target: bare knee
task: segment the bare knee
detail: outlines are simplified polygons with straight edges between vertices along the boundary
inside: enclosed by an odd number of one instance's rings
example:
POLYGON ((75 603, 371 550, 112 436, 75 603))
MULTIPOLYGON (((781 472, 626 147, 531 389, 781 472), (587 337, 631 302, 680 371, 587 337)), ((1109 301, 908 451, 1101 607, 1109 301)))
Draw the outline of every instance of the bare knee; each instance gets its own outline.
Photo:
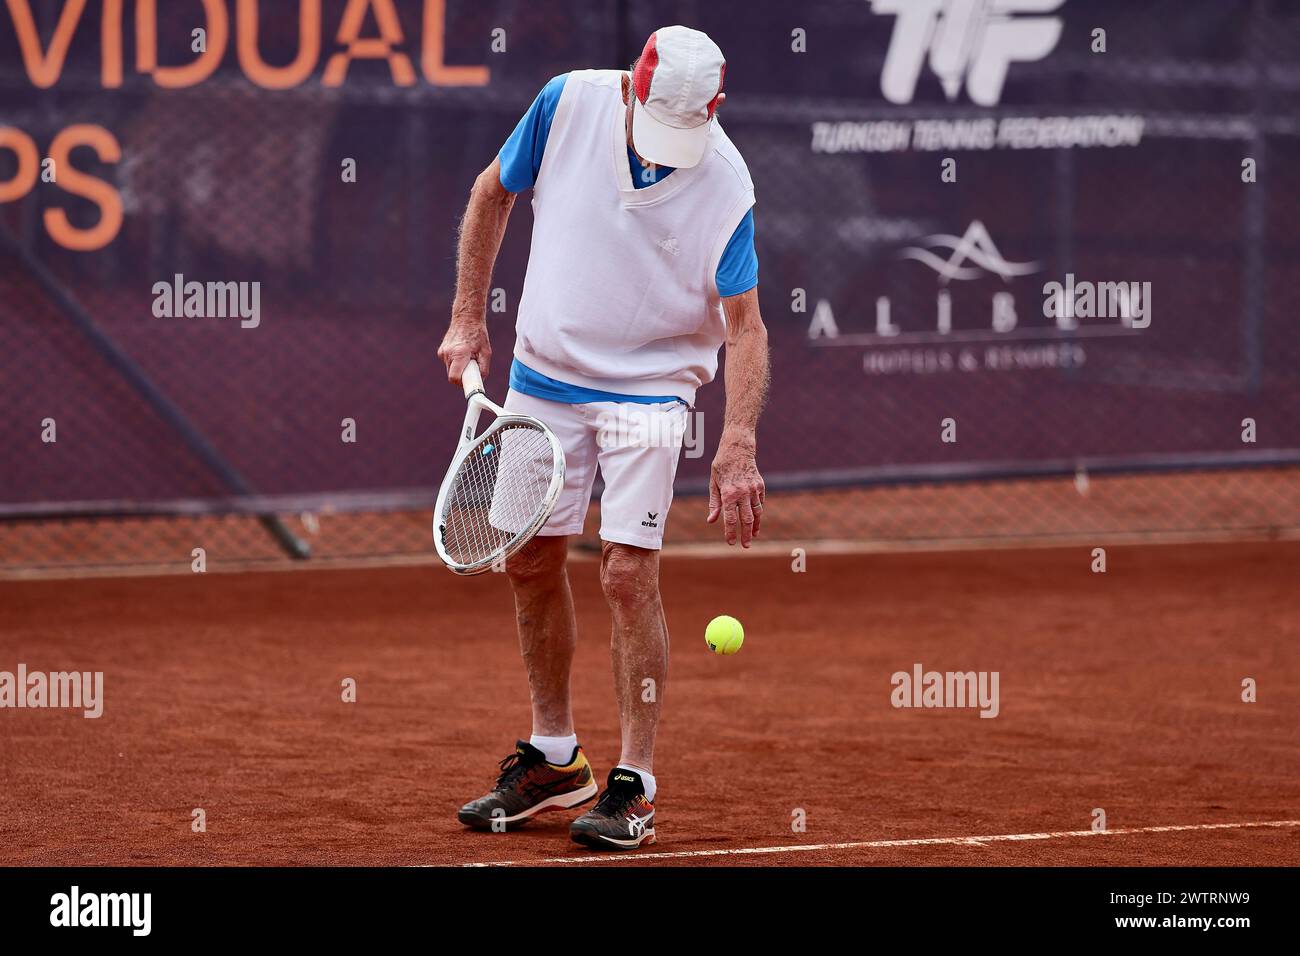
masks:
POLYGON ((636 612, 658 596, 659 551, 621 544, 606 542, 603 547, 600 573, 602 588, 611 609, 617 612, 636 612))
POLYGON ((548 586, 563 578, 567 554, 567 537, 535 537, 518 552, 507 559, 506 572, 515 589, 525 589, 548 586))

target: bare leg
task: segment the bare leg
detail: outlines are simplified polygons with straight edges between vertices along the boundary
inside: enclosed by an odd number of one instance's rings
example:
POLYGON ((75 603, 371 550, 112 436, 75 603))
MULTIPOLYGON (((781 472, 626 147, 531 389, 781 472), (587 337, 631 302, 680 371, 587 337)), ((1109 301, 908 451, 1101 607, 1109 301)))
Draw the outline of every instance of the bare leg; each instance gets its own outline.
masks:
POLYGON ((668 635, 658 587, 659 551, 604 541, 601 566, 601 582, 612 616, 612 664, 622 732, 620 763, 653 773, 653 752, 667 675, 669 648, 668 635))
POLYGON ((529 680, 532 708, 532 733, 546 736, 567 736, 574 733, 570 696, 570 670, 576 644, 576 618, 566 570, 567 536, 538 536, 507 561, 507 572, 514 592, 519 640, 529 680))

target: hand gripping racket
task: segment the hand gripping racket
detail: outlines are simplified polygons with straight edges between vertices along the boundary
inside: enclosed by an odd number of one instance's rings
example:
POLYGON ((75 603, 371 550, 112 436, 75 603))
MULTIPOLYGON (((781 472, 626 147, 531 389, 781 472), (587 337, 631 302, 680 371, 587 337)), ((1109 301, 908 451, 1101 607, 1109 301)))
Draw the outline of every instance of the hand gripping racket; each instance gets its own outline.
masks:
POLYGON ((437 553, 453 572, 464 575, 480 574, 519 550, 539 531, 553 511, 564 483, 565 460, 562 448, 552 431, 535 418, 509 413, 485 397, 478 361, 470 360, 461 376, 468 406, 455 455, 438 494, 432 525, 437 553), (484 409, 497 417, 481 434, 474 434, 484 409))

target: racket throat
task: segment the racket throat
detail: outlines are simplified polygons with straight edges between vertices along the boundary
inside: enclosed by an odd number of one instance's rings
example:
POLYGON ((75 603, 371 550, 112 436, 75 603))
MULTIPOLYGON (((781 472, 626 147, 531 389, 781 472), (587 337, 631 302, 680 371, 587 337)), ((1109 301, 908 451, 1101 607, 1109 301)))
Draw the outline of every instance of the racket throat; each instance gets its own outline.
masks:
POLYGON ((478 424, 484 407, 475 400, 477 395, 470 398, 461 431, 460 444, 462 448, 473 441, 478 428, 478 424))

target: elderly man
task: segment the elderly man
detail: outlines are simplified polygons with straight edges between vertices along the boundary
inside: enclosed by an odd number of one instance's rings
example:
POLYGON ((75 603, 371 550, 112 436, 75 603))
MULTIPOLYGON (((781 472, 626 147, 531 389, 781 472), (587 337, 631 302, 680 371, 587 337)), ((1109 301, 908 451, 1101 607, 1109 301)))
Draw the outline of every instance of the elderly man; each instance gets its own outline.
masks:
POLYGON ((507 563, 532 701, 532 735, 503 760, 493 791, 460 809, 460 822, 479 829, 511 829, 544 810, 573 808, 596 797, 597 786, 574 729, 568 686, 577 628, 566 568, 568 536, 581 533, 597 467, 602 475, 600 580, 612 617, 612 660, 622 733, 621 755, 597 804, 570 825, 573 841, 596 848, 628 849, 655 842, 653 754, 668 666, 668 634, 658 586, 659 557, 683 435, 696 391, 716 374, 719 347, 727 344, 725 415, 712 468, 708 522, 722 521, 726 542, 747 547, 759 531, 765 488, 756 465, 755 429, 768 385, 767 333, 760 317, 752 208, 755 192, 745 163, 716 120, 726 64, 718 47, 700 31, 674 25, 652 33, 631 71, 578 70, 549 81, 491 164, 476 178, 461 228, 456 295, 450 325, 438 353, 455 384, 470 360, 487 373, 491 353, 485 317, 492 268, 517 193, 533 188, 534 225, 505 408, 542 419, 562 441, 567 463, 564 492, 543 531, 507 563))

